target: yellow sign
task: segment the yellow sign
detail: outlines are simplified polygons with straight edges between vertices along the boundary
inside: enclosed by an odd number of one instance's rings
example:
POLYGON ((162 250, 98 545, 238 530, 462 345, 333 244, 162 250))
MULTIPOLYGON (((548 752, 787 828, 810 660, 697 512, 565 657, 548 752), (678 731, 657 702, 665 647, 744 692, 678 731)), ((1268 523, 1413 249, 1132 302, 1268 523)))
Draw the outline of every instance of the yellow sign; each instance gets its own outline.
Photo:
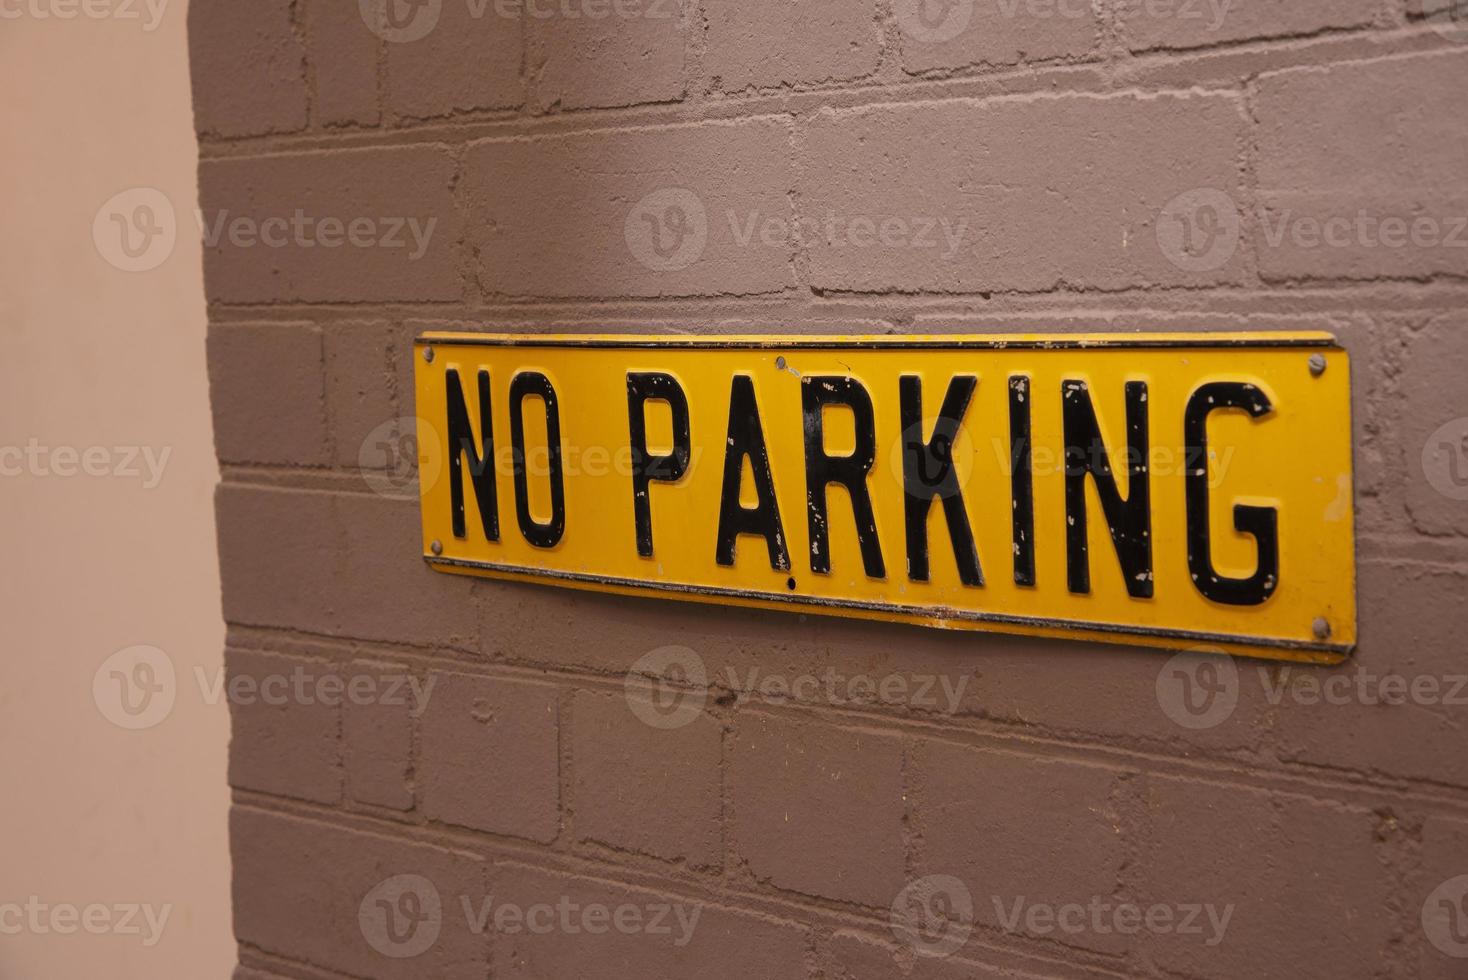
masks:
POLYGON ((1346 353, 1323 333, 1254 334, 851 337, 683 337, 430 334, 418 339, 416 384, 424 557, 435 569, 600 590, 974 629, 1224 651, 1283 659, 1334 663, 1353 648, 1356 636, 1349 365, 1346 353))

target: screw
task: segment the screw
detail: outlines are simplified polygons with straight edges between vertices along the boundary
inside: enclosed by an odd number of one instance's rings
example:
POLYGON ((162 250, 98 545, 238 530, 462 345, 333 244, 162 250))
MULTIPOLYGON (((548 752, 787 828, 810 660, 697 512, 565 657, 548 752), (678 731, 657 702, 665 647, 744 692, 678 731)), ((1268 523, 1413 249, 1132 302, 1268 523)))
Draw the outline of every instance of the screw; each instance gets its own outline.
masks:
POLYGON ((433 555, 438 556, 442 554, 443 550, 443 546, 440 540, 436 539, 430 543, 430 549, 433 555))
POLYGON ((775 364, 778 370, 785 370, 787 366, 787 360, 782 356, 777 356, 775 364))
POLYGON ((1312 376, 1319 377, 1325 372, 1327 364, 1325 356, 1317 353, 1310 356, 1308 364, 1310 372, 1312 376))
POLYGON ((434 350, 430 347, 425 347, 423 350, 423 358, 425 362, 431 363, 434 359, 434 350))
POLYGON ((1312 626, 1313 632, 1315 637, 1320 640, 1325 640, 1329 638, 1331 634, 1331 627, 1329 621, 1323 617, 1316 617, 1313 621, 1312 626))

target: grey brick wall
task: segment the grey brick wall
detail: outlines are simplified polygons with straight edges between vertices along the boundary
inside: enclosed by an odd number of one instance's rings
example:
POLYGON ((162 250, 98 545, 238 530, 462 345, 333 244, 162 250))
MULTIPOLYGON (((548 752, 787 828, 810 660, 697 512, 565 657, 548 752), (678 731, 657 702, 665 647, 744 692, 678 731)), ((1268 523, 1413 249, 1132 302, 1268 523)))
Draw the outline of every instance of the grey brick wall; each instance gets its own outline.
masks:
POLYGON ((345 0, 193 0, 190 13, 203 212, 215 424, 223 481, 217 504, 231 675, 411 679, 404 703, 235 704, 232 756, 235 923, 244 978, 401 977, 1080 978, 1455 977, 1468 971, 1468 880, 1466 753, 1468 493, 1449 472, 1468 414, 1468 20, 1399 0, 1013 2, 622 0, 400 2, 393 25, 345 0), (435 575, 419 561, 417 500, 393 489, 378 442, 394 418, 412 415, 411 337, 425 330, 867 333, 1332 329, 1352 350, 1362 639, 1356 660, 1331 670, 1232 663, 1230 710, 1177 720, 1176 665, 1157 652, 635 600, 435 575), (706 226, 691 261, 648 262, 630 217, 665 190, 692 196, 706 226), (632 665, 669 644, 691 651, 709 684, 670 692, 693 708, 678 726, 626 688, 632 665), (638 910, 642 925, 535 929, 514 918, 541 905, 638 910), (394 925, 413 908, 438 931, 422 951, 394 925), (668 934, 647 927, 648 910, 667 905, 668 934), (1404 697, 1380 697, 1386 675, 1408 684, 1404 697))

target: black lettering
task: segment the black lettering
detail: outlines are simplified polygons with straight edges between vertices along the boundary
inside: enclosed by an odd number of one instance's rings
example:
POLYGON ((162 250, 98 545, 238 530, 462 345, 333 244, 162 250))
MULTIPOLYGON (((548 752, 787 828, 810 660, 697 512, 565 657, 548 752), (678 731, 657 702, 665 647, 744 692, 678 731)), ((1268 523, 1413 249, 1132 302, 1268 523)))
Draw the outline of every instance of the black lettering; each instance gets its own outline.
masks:
POLYGON ((629 424, 636 542, 639 555, 650 558, 653 554, 652 528, 649 493, 650 481, 675 483, 686 474, 691 452, 689 414, 686 396, 675 378, 665 373, 640 373, 628 372, 627 377, 629 424), (672 416, 673 450, 666 455, 650 455, 647 448, 645 405, 650 400, 664 400, 670 407, 672 416))
POLYGON ((539 372, 527 371, 515 375, 510 386, 510 414, 517 517, 523 535, 528 542, 537 547, 550 548, 556 545, 564 534, 565 522, 564 486, 559 413, 557 395, 548 378, 539 372), (545 405, 552 515, 546 524, 536 523, 530 515, 523 419, 523 400, 530 395, 539 396, 545 405))
POLYGON ((491 415, 490 376, 488 371, 480 370, 477 377, 481 439, 480 449, 476 450, 464 393, 458 371, 452 368, 445 371, 446 389, 446 402, 452 529, 455 538, 466 539, 465 501, 462 474, 462 457, 468 456, 470 474, 484 534, 488 541, 499 541, 496 480, 494 469, 494 444, 491 415))
POLYGON ((1150 534, 1150 491, 1147 386, 1143 381, 1126 383, 1128 497, 1123 500, 1112 472, 1087 384, 1083 381, 1062 381, 1067 531, 1068 587, 1073 594, 1090 593, 1086 498, 1085 489, 1088 474, 1094 481, 1130 597, 1151 598, 1154 592, 1150 534))
POLYGON ((1010 419, 1012 518, 1014 581, 1019 586, 1032 586, 1036 583, 1032 457, 1032 434, 1030 399, 1031 379, 1023 374, 1009 377, 1009 415, 1010 419))
POLYGON ((733 567, 737 535, 750 534, 764 537, 772 569, 787 570, 791 568, 751 376, 740 374, 732 378, 730 404, 715 560, 721 565, 733 567), (740 502, 743 461, 749 457, 758 502, 754 508, 744 508, 740 502))
POLYGON ((983 586, 983 577, 952 454, 957 435, 979 379, 969 374, 952 377, 930 439, 923 442, 922 381, 919 375, 904 375, 899 378, 900 414, 904 442, 902 452, 904 480, 908 578, 926 583, 930 578, 927 522, 934 498, 940 496, 961 582, 967 586, 983 586))
POLYGON ((1255 537, 1258 556, 1255 574, 1243 579, 1220 576, 1212 564, 1208 475, 1207 419, 1213 411, 1238 408, 1257 420, 1274 409, 1265 393, 1252 384, 1233 382, 1213 382, 1200 386, 1190 397, 1184 415, 1186 514, 1189 573, 1196 587, 1208 600, 1231 605, 1260 605, 1278 588, 1277 509, 1240 504, 1234 505, 1234 526, 1238 531, 1255 537))
POLYGON ((872 404, 866 389, 855 379, 843 376, 805 376, 801 379, 804 424, 811 568, 816 573, 830 573, 827 487, 831 482, 845 486, 850 496, 865 572, 870 578, 885 578, 885 568, 875 525, 874 515, 866 479, 875 459, 875 434, 872 404), (823 408, 828 405, 840 405, 852 410, 855 426, 855 449, 851 455, 834 457, 827 454, 824 447, 823 408))

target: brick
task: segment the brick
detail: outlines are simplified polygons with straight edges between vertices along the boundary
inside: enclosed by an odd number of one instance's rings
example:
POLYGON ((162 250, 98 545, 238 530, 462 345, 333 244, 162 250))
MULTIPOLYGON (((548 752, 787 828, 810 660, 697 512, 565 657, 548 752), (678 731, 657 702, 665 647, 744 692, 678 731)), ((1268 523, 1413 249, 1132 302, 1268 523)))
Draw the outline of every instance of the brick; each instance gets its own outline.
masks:
POLYGON ((431 571, 421 560, 423 546, 416 502, 364 495, 263 489, 224 484, 216 499, 225 619, 230 623, 289 628, 333 636, 463 648, 471 642, 476 614, 470 599, 472 581, 431 571))
POLYGON ((303 324, 241 325, 211 325, 207 337, 216 452, 222 461, 288 464, 313 466, 327 463, 327 427, 322 378, 322 338, 319 329, 303 324))
POLYGON ((729 751, 730 798, 733 810, 731 828, 737 851, 754 875, 780 888, 880 908, 888 907, 904 885, 902 746, 898 738, 804 724, 749 711, 738 718, 729 751))
MULTIPOLYGON (((1110 898, 1117 890, 1125 857, 1116 800, 1121 773, 1116 770, 929 741, 916 750, 922 773, 918 812, 923 842, 920 863, 924 873, 954 876, 971 887, 976 921, 998 927, 997 903, 1007 910, 1021 897, 1026 903, 1087 904, 1093 897, 1110 898)), ((1055 937, 1068 943, 1119 953, 1118 936, 1091 933, 1055 937)))
MULTIPOLYGON (((822 691, 831 670, 843 692, 861 675, 878 682, 893 676, 903 681, 910 696, 898 703, 926 713, 974 718, 1082 737, 1101 735, 1114 744, 1149 752, 1186 753, 1203 749, 1212 754, 1261 751, 1265 732, 1261 722, 1269 705, 1248 661, 1234 661, 1241 680, 1236 707, 1211 728, 1187 729, 1174 722, 1159 703, 1158 678, 1173 656, 1165 651, 1119 645, 986 634, 979 644, 971 634, 822 616, 754 615, 736 608, 648 600, 634 603, 614 595, 488 581, 479 583, 479 654, 527 665, 587 669, 620 676, 653 647, 671 642, 693 648, 703 661, 711 684, 728 690, 745 691, 752 671, 755 679, 813 677, 822 691)), ((812 699, 825 704, 824 692, 812 699)))
POLYGON ((978 964, 922 955, 913 957, 910 971, 903 965, 911 955, 907 950, 855 936, 838 933, 831 942, 831 954, 838 971, 825 974, 833 980, 888 980, 899 976, 907 980, 982 980, 1009 976, 998 969, 978 964))
POLYGON ((677 728, 657 728, 647 724, 630 708, 627 697, 582 691, 575 695, 572 708, 571 747, 574 770, 575 826, 577 837, 701 867, 719 866, 722 855, 721 725, 706 713, 677 728))
POLYGON ((1456 312, 1431 321, 1408 340, 1405 366, 1397 383, 1398 399, 1396 408, 1406 480, 1406 505, 1417 530, 1434 535, 1468 535, 1468 442, 1468 398, 1460 381, 1468 367, 1468 316, 1456 312))
MULTIPOLYGON (((556 926, 547 931, 497 930, 494 939, 495 976, 504 980, 529 980, 546 977, 697 977, 703 980, 791 980, 807 976, 804 964, 806 933, 801 929, 761 917, 733 912, 675 896, 503 864, 492 879, 494 893, 503 905, 515 905, 527 913, 538 906, 567 907, 572 928, 561 928, 561 913, 557 912, 556 926), (584 926, 581 916, 593 906, 605 907, 612 915, 584 926), (614 916, 620 908, 624 923, 642 924, 618 929, 614 916)), ((551 921, 548 913, 536 912, 536 921, 551 921)))
POLYGON ((1232 42, 1304 35, 1327 29, 1345 29, 1371 26, 1382 6, 1374 0, 1325 0, 1309 4, 1295 4, 1269 0, 1122 0, 1118 12, 1119 30, 1125 44, 1133 51, 1192 48, 1232 42))
POLYGON ((1422 833, 1421 859, 1422 865, 1416 881, 1408 891, 1405 910, 1408 930, 1417 947, 1418 976, 1423 980, 1459 980, 1463 974, 1461 938, 1468 929, 1464 916, 1468 911, 1459 907, 1457 914, 1440 904, 1445 896, 1435 893, 1444 883, 1468 874, 1468 824, 1433 816, 1427 820, 1422 833))
POLYGON ((741 242, 747 222, 788 217, 787 192, 791 184, 787 123, 778 119, 759 119, 520 140, 492 140, 473 145, 466 156, 463 194, 472 219, 470 235, 478 256, 480 285, 489 293, 516 296, 644 296, 774 292, 792 283, 787 242, 766 246, 757 233, 741 242))
POLYGON ((801 146, 797 207, 806 226, 811 284, 818 288, 865 291, 902 290, 975 291, 1180 285, 1237 280, 1243 257, 1237 252, 1215 269, 1189 271, 1167 259, 1153 227, 1169 202, 1187 192, 1208 187, 1237 195, 1237 152, 1243 133, 1239 105, 1233 97, 1195 94, 1142 97, 1127 95, 1027 98, 990 102, 965 101, 821 111, 809 125, 801 146))
POLYGON ((550 17, 533 16, 523 21, 537 102, 542 106, 566 109, 621 106, 679 100, 684 94, 683 76, 688 18, 677 0, 566 0, 554 7, 528 0, 536 9, 557 11, 550 17))
POLYGON ((1451 93, 1468 79, 1468 50, 1393 59, 1286 70, 1261 77, 1254 106, 1258 121, 1259 247, 1260 273, 1267 278, 1360 279, 1468 273, 1468 113, 1451 93))
POLYGON ((370 700, 350 699, 342 707, 342 732, 347 790, 354 801, 400 810, 411 809, 415 800, 411 780, 412 766, 413 719, 421 714, 431 702, 433 689, 423 676, 413 674, 406 666, 355 661, 349 671, 351 678, 371 678, 376 693, 370 700))
POLYGON ((416 17, 436 18, 425 35, 418 39, 387 42, 387 106, 396 116, 408 118, 435 118, 469 111, 517 108, 524 100, 521 72, 523 22, 519 16, 504 16, 501 10, 513 10, 514 4, 496 0, 436 3, 416 7, 411 35, 419 34, 416 17))
POLYGON ((308 56, 315 84, 315 105, 318 121, 325 126, 350 125, 377 125, 381 116, 378 87, 378 55, 380 40, 366 24, 359 3, 343 3, 336 0, 310 0, 308 56))
POLYGON ((939 7, 926 5, 924 0, 895 0, 894 11, 901 34, 903 68, 912 73, 981 65, 995 67, 1059 59, 1081 59, 1093 54, 1101 28, 1096 5, 1082 0, 976 0, 939 7))
POLYGON ((421 767, 418 775, 425 813, 433 820, 548 843, 556 838, 559 828, 559 714, 555 689, 544 685, 438 672, 431 675, 436 687, 421 720, 421 767))
POLYGON ((1360 640, 1353 658, 1335 669, 1251 666, 1250 674, 1271 674, 1284 692, 1271 712, 1275 749, 1280 759, 1468 786, 1468 762, 1453 747, 1462 743, 1459 715, 1468 701, 1468 671, 1461 653, 1461 639, 1468 624, 1468 612, 1461 600, 1468 591, 1468 576, 1458 569, 1369 559, 1360 563, 1359 600, 1360 640), (1383 684, 1387 676, 1400 678, 1401 691, 1383 684), (1410 693, 1413 684, 1428 684, 1416 698, 1410 693))
POLYGON ((702 68, 724 92, 735 92, 745 89, 851 80, 871 74, 878 67, 880 35, 874 0, 828 5, 784 1, 751 5, 733 0, 711 0, 702 5, 708 41, 702 68))
MULTIPOLYGON (((487 938, 471 932, 459 898, 481 896, 486 891, 480 859, 438 848, 339 829, 326 824, 236 807, 231 814, 234 928, 237 940, 271 953, 361 977, 401 980, 430 976, 467 980, 487 975, 487 938), (414 930, 400 917, 394 924, 404 945, 392 946, 383 908, 372 895, 382 882, 399 875, 413 875, 425 917, 414 930), (426 940, 433 930, 432 899, 438 896, 438 936, 425 950, 408 956, 416 939, 426 940), (369 937, 389 951, 380 953, 369 937)), ((391 908, 401 893, 378 894, 391 908)))
POLYGON ((226 0, 197 0, 188 7, 190 61, 196 66, 208 66, 192 73, 195 123, 199 135, 231 138, 297 131, 306 128, 308 107, 303 50, 293 19, 292 0, 265 0, 257 4, 244 5, 226 0))
POLYGON ((326 664, 231 649, 227 654, 228 672, 224 694, 229 700, 232 728, 228 780, 233 787, 330 804, 341 800, 343 778, 338 708, 315 696, 315 681, 335 672, 326 664), (295 685, 296 670, 307 680, 305 685, 295 685), (307 692, 303 697, 296 694, 301 688, 307 692))
POLYGON ((1375 855, 1375 817, 1368 812, 1295 797, 1171 778, 1149 776, 1143 800, 1152 835, 1143 849, 1141 904, 1211 903, 1220 917, 1230 904, 1234 908, 1220 943, 1205 945, 1216 933, 1204 915, 1202 934, 1149 935, 1155 961, 1166 970, 1202 978, 1330 976, 1371 976, 1384 968, 1391 922, 1383 913, 1391 894, 1390 876, 1375 855))
POLYGON ((331 324, 324 329, 325 369, 325 394, 334 447, 334 460, 338 467, 357 468, 365 458, 369 463, 389 463, 387 452, 365 444, 369 435, 401 415, 412 414, 398 411, 395 397, 397 358, 412 360, 409 350, 397 350, 397 330, 393 325, 379 322, 331 324))
POLYGON ((426 147, 398 147, 205 161, 200 168, 206 285, 211 301, 228 303, 414 301, 453 300, 462 296, 456 253, 462 227, 450 188, 455 166, 447 150, 426 147), (347 235, 355 223, 355 238, 347 235))

